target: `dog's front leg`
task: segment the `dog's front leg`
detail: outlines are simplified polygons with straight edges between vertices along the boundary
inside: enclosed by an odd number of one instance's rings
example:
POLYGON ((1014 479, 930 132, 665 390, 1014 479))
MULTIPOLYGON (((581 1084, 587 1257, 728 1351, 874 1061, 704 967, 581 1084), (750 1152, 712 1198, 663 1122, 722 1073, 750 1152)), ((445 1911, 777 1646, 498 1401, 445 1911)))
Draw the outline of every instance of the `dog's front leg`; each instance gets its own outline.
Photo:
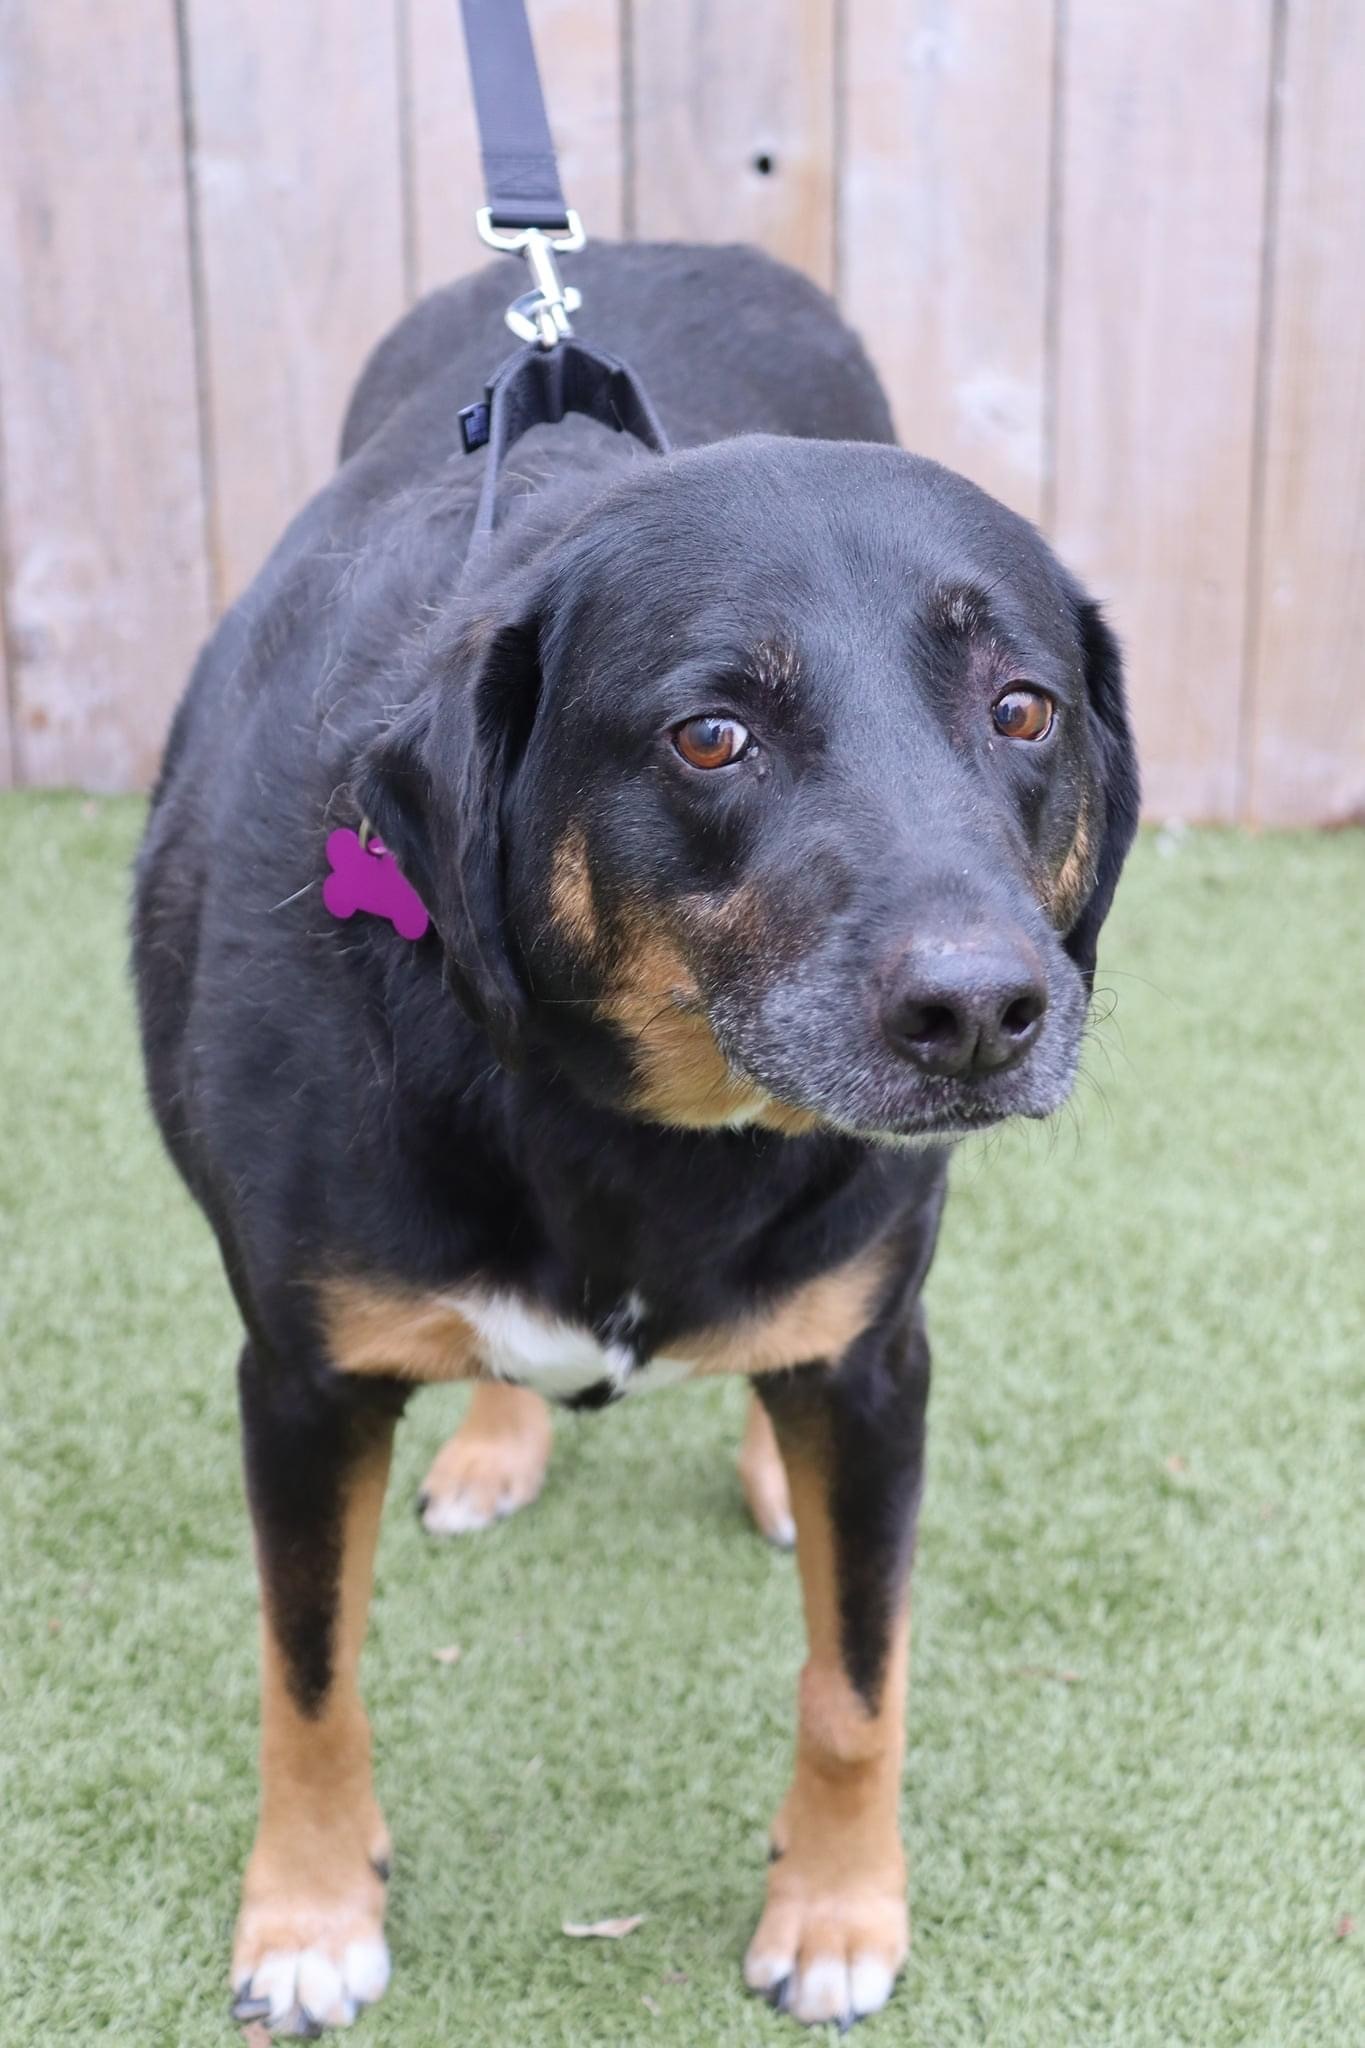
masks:
POLYGON ((923 1327, 917 1317, 892 1333, 868 1333, 838 1366, 806 1368, 757 1382, 776 1429, 790 1486, 810 1653, 800 1679, 795 1777, 774 1824, 767 1904, 745 1959, 745 1981, 805 2023, 848 2022, 884 2005, 908 1950, 906 1871, 898 1821, 908 1655, 907 1580, 921 1481, 929 1364, 923 1327))
POLYGON ((355 1391, 282 1373, 248 1343, 239 1369, 245 1462, 262 1595, 261 1807, 257 1839, 247 1866, 232 1958, 235 2017, 266 2019, 276 2031, 312 2034, 323 2024, 346 2024, 386 1989, 390 1965, 382 1931, 390 1844, 372 1786, 369 1729, 357 1687, 357 1668, 370 1596, 374 1552, 396 1416, 377 1388, 355 1391))

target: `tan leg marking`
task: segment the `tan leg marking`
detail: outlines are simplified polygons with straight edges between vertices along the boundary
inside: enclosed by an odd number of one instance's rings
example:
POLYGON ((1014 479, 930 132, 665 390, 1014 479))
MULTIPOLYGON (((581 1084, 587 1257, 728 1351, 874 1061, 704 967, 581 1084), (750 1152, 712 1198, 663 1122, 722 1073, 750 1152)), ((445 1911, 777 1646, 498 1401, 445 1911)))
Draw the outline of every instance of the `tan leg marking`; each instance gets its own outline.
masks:
POLYGON ((338 1370, 347 1374, 388 1376, 424 1382, 461 1380, 476 1377, 479 1371, 476 1332, 458 1308, 441 1296, 347 1276, 323 1280, 318 1287, 319 1315, 330 1357, 338 1370))
POLYGON ((750 1394, 738 1463, 741 1486, 752 1518, 760 1533, 779 1548, 789 1549, 795 1544, 796 1535, 787 1476, 770 1418, 757 1395, 750 1394))
POLYGON ((888 1661, 876 1709, 872 1712, 847 1679, 842 1663, 836 1561, 823 1464, 814 1445, 796 1449, 784 1446, 795 1517, 809 1653, 800 1681, 797 1751, 793 1782, 773 1826, 774 1847, 781 1852, 770 1866, 766 1907, 745 1957, 745 1980, 751 1988, 768 1992, 785 1983, 787 2010, 806 2024, 848 2020, 884 2005, 909 1949, 905 1859, 899 1831, 899 1792, 904 1746, 904 1698, 908 1667, 908 1609, 902 1604, 893 1623, 888 1661))
POLYGON ((357 1687, 357 1669, 372 1585, 373 1558, 393 1438, 389 1427, 356 1471, 344 1514, 338 1603, 329 1694, 316 1714, 303 1714, 288 1688, 285 1659, 273 1629, 267 1601, 263 1616, 261 1806, 257 1837, 247 1866, 232 1958, 233 1991, 278 2029, 300 2030, 308 2016, 327 2024, 346 2025, 387 1987, 390 1961, 382 1933, 386 1891, 379 1867, 387 1867, 391 1843, 372 1785, 369 1728, 357 1687))
POLYGON ((469 1409, 462 1423, 435 1458, 424 1481, 419 1500, 423 1525, 434 1535, 480 1530, 536 1500, 543 1484, 552 1446, 552 1424, 546 1402, 532 1391, 496 1382, 481 1382, 475 1385, 469 1409))

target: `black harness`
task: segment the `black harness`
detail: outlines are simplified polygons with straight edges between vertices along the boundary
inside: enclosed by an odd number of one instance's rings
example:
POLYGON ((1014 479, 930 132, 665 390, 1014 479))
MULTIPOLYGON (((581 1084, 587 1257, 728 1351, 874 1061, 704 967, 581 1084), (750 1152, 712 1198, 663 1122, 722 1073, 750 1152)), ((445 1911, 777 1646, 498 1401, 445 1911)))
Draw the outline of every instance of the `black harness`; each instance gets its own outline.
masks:
POLYGON ((569 317, 581 304, 580 293, 560 282, 554 256, 582 249, 587 239, 578 216, 564 201, 524 0, 460 0, 488 203, 475 214, 478 233, 489 247, 526 256, 533 286, 507 309, 506 323, 525 345, 495 370, 481 400, 463 408, 459 415, 465 453, 487 446, 488 456, 466 568, 486 551, 494 530, 498 476, 509 449, 532 426, 560 422, 568 413, 581 413, 614 430, 631 434, 654 452, 666 452, 670 443, 643 388, 627 364, 574 336, 569 317))

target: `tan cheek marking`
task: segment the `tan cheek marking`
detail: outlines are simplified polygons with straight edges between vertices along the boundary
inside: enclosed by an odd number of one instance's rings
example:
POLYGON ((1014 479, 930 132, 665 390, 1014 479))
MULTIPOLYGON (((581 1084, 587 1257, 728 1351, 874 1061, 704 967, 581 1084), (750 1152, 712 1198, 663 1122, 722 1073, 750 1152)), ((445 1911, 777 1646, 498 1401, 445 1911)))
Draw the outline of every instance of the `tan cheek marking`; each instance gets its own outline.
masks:
MULTIPOLYGON (((793 1137, 822 1127, 818 1113, 781 1102, 729 1066, 710 1028, 695 978, 674 943, 665 937, 638 932, 627 936, 625 953, 630 965, 602 1010, 632 1043, 641 1080, 633 1105, 639 1113, 682 1128, 708 1128, 743 1121, 793 1137)), ((740 888, 716 907, 712 898, 690 898, 684 908, 696 921, 705 918, 713 933, 731 942, 761 928, 762 902, 754 891, 740 888)))
POLYGON ((349 1278, 322 1281, 318 1293, 320 1313, 330 1356, 337 1370, 346 1374, 388 1376, 423 1382, 459 1380, 476 1377, 480 1369, 474 1329, 459 1311, 440 1297, 349 1278))
POLYGON ((345 1505, 330 1688, 318 1711, 304 1713, 289 1690, 287 1658, 277 1639, 267 1598, 262 1617, 261 1811, 256 1840, 246 1871, 233 1955, 234 1981, 252 1969, 272 1950, 297 1951, 320 1945, 339 1958, 348 1942, 380 1938, 385 1888, 376 1868, 390 1857, 389 1837, 372 1786, 369 1728, 357 1686, 357 1669, 371 1595, 374 1552, 389 1466, 392 1434, 388 1429, 356 1471, 345 1505))
POLYGON ((682 897, 677 906, 689 929, 705 941, 757 946, 770 919, 762 894, 754 883, 746 883, 720 893, 703 892, 682 897))
POLYGON ((777 895, 753 881, 722 892, 694 894, 678 899, 678 912, 691 941, 705 948, 724 965, 732 967, 747 956, 757 956, 768 970, 776 971, 798 959, 816 936, 807 904, 787 895, 777 895))
POLYGON ((693 976, 675 947, 665 938, 639 934, 627 941, 625 974, 602 1009, 631 1042, 639 1073, 639 1087, 633 1102, 638 1111, 660 1121, 685 1128, 706 1128, 756 1114, 767 1100, 761 1090, 731 1070, 714 1038, 693 976))
POLYGON ((593 951, 598 941, 598 920, 593 897, 584 835, 581 827, 574 825, 567 830, 556 847, 552 862, 549 894, 553 918, 562 931, 583 951, 593 951))
POLYGON ((772 1097, 752 1120, 756 1126, 775 1131, 788 1136, 806 1135, 823 1127, 823 1121, 817 1112, 787 1104, 772 1097))
POLYGON ((1090 802, 1087 794, 1082 797, 1072 843, 1051 884, 1048 894, 1048 907, 1055 924, 1063 931, 1068 930, 1081 909, 1092 882, 1092 849, 1089 821, 1090 802))
POLYGON ((842 1357, 870 1322, 888 1268, 885 1252, 879 1247, 840 1268, 802 1284, 768 1312, 725 1328, 671 1341, 670 1351, 694 1360, 698 1374, 760 1373, 842 1357))

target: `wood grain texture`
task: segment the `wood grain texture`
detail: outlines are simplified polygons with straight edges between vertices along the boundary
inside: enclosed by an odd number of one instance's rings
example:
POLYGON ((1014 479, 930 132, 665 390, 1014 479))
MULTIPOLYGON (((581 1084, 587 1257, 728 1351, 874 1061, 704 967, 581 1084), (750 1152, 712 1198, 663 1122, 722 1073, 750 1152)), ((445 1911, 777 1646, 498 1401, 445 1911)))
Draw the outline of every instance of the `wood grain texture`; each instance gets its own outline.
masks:
POLYGON ((1237 742, 1243 681, 1271 23, 1265 0, 1069 0, 1063 56, 1054 531, 1060 551, 1109 607, 1128 653, 1149 812, 1195 820, 1230 818, 1235 808, 1237 742))
MULTIPOLYGON (((592 233, 752 240, 834 284, 888 381, 903 438, 1050 526, 1061 553, 1106 602, 1128 649, 1151 816, 1336 822, 1365 812, 1365 708, 1353 674, 1365 613, 1365 160, 1357 108, 1365 69, 1365 10, 1353 0, 745 0, 529 0, 566 187, 592 233)), ((211 606, 236 594, 333 461, 343 405, 367 349, 413 295, 486 261, 471 222, 482 191, 456 0, 120 0, 0 0, 0 781, 145 786, 211 606)), ((523 272, 505 260, 509 300, 523 272)))
POLYGON ((11 705, 6 648, 6 632, 4 610, 4 597, 6 580, 3 517, 3 505, 0 503, 0 790, 11 788, 16 780, 11 723, 11 705))
POLYGON ((215 595, 221 604, 236 595, 255 572, 288 520, 333 469, 346 399, 368 350, 404 305, 403 235, 397 27, 392 7, 360 0, 185 0, 212 476, 215 595))
MULTIPOLYGON (((418 295, 494 260, 476 236, 473 215, 485 199, 459 12, 454 0, 399 0, 404 9, 406 139, 413 287, 418 295)), ((531 0, 528 9, 566 199, 579 213, 590 236, 617 237, 623 229, 622 0, 531 0)), ((508 261, 509 301, 525 288, 522 265, 508 261)))
POLYGON ((1246 813, 1266 825, 1365 819, 1365 698, 1358 678, 1365 627, 1365 150, 1362 146, 1361 91, 1365 78, 1365 13, 1356 0, 1294 0, 1287 17, 1266 392, 1265 493, 1257 557, 1260 571, 1253 668, 1246 813))
POLYGON ((633 228, 641 238, 755 243, 831 287, 835 276, 835 0, 745 0, 743 7, 714 0, 643 0, 633 15, 632 58, 634 149, 633 228))
POLYGON ((1030 519, 1042 511, 1054 0, 860 0, 845 12, 843 175, 839 197, 841 301, 872 350, 905 445, 959 470, 1030 519))
POLYGON ((162 0, 124 0, 113 10, 89 0, 23 7, 11 2, 0 10, 0 436, 8 582, 5 597, 17 778, 34 785, 75 781, 100 790, 143 786, 153 772, 170 711, 208 621, 201 470, 174 20, 162 0))

